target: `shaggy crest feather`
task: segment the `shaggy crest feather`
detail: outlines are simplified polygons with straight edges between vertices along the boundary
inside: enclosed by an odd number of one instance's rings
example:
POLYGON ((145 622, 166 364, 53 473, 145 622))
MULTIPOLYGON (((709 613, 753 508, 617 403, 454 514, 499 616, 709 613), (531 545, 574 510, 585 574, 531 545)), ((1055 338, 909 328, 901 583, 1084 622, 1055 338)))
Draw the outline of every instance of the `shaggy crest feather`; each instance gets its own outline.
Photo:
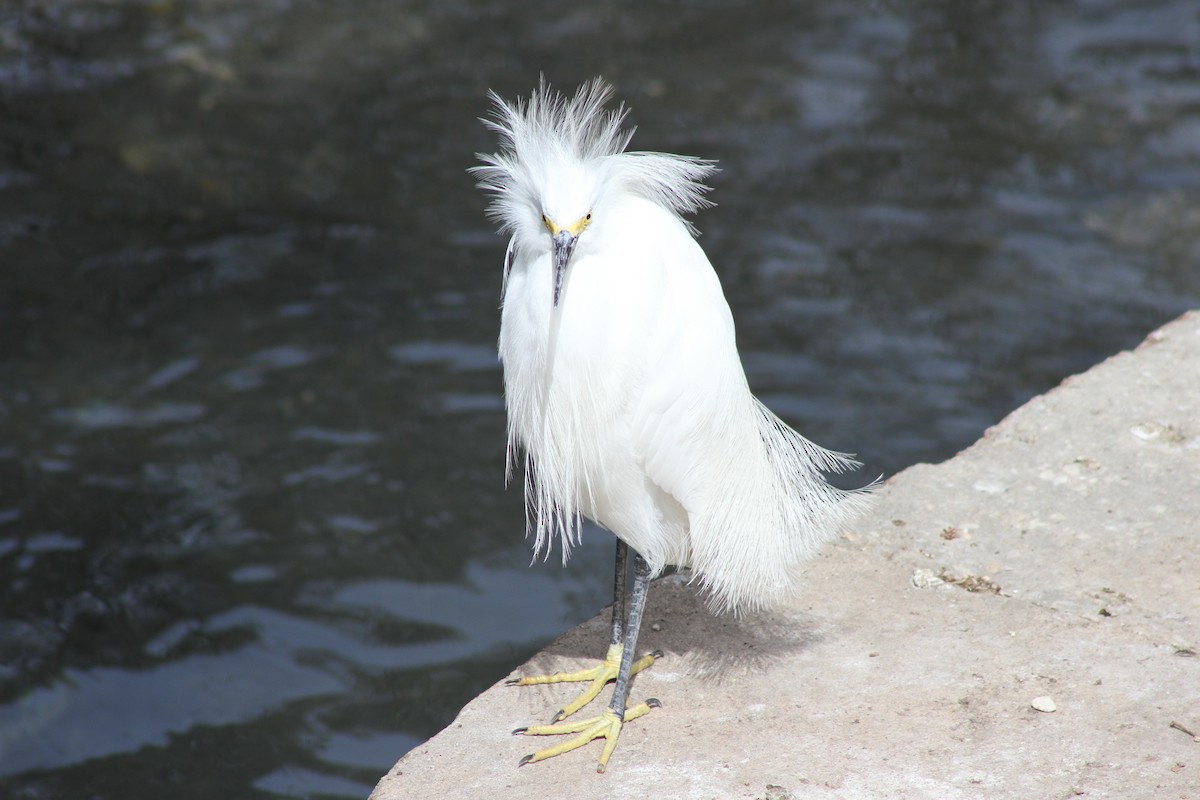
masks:
POLYGON ((529 100, 509 103, 493 91, 488 93, 495 106, 493 118, 480 120, 500 136, 500 152, 475 154, 484 164, 469 171, 478 178, 478 187, 495 194, 488 208, 488 216, 499 223, 501 232, 515 236, 532 224, 532 232, 539 233, 541 196, 545 186, 569 164, 593 170, 601 181, 613 184, 612 191, 631 191, 683 216, 713 205, 703 197, 710 188, 701 182, 717 168, 708 160, 655 152, 624 152, 636 129, 621 127, 628 112, 622 103, 614 111, 604 109, 614 90, 599 77, 581 86, 571 100, 553 90, 543 79, 529 100))
POLYGON ((528 535, 534 537, 534 557, 547 556, 557 539, 565 562, 579 538, 584 515, 615 532, 658 573, 667 565, 691 566, 715 608, 735 610, 769 605, 795 584, 802 565, 865 504, 866 494, 836 489, 821 474, 856 468, 852 457, 820 448, 784 424, 751 395, 736 347, 732 318, 715 274, 684 217, 708 205, 702 180, 716 169, 711 161, 661 153, 625 152, 634 130, 622 128, 626 109, 606 110, 612 88, 597 78, 568 99, 542 83, 527 102, 508 103, 493 93, 495 116, 484 123, 501 137, 498 153, 478 155, 483 164, 471 170, 492 197, 488 213, 511 238, 505 255, 500 354, 503 363, 508 429, 506 479, 523 466, 528 535), (569 230, 570 249, 561 257, 562 231, 569 230))

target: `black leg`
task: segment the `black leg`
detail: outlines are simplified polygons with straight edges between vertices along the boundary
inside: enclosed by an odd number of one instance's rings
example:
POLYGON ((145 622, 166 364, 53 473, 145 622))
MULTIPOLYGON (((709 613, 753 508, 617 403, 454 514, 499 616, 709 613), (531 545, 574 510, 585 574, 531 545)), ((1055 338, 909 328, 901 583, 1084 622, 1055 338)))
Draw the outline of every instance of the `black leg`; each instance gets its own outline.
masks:
POLYGON ((619 718, 624 718, 629 690, 629 684, 639 630, 647 596, 651 573, 650 567, 640 554, 635 553, 633 569, 634 573, 634 583, 625 633, 625 638, 621 661, 614 688, 610 708, 619 718))
POLYGON ((610 645, 617 645, 622 642, 625 621, 626 607, 626 586, 628 551, 628 546, 623 540, 616 538, 616 553, 614 573, 614 588, 610 645))
POLYGON ((517 728, 512 733, 519 735, 536 735, 578 734, 573 738, 527 755, 520 760, 519 766, 543 760, 578 748, 597 738, 606 740, 597 769, 602 773, 616 746, 621 729, 626 722, 639 718, 660 705, 653 697, 630 708, 627 701, 632 676, 653 663, 663 653, 657 652, 635 661, 634 655, 652 571, 643 557, 635 551, 633 564, 634 582, 631 597, 627 600, 625 595, 626 573, 629 547, 619 540, 616 555, 612 633, 612 644, 604 662, 596 668, 566 673, 522 679, 518 682, 524 685, 565 681, 591 681, 591 686, 558 713, 551 725, 539 725, 517 728), (563 720, 577 711, 597 696, 604 685, 614 677, 614 666, 616 671, 612 702, 599 717, 571 722, 563 720))

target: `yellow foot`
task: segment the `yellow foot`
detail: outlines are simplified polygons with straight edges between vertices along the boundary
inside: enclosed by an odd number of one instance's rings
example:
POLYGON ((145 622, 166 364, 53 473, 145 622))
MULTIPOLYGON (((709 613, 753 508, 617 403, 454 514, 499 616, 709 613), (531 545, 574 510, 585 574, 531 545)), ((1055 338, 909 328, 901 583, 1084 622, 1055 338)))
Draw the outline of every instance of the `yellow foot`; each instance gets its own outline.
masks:
MULTIPOLYGON (((551 722, 556 723, 575 713, 594 699, 600 692, 606 683, 616 679, 623 651, 623 645, 611 645, 603 662, 595 667, 573 672, 561 672, 550 675, 533 676, 508 680, 505 684, 515 686, 525 686, 565 682, 591 682, 588 688, 556 713, 551 722)), ((655 651, 632 663, 631 677, 654 663, 656 659, 663 656, 662 651, 655 651)))
POLYGON ((513 731, 513 735, 555 735, 577 733, 577 736, 550 747, 525 756, 519 762, 518 767, 547 759, 577 749, 597 738, 605 738, 605 742, 597 769, 602 774, 614 750, 623 724, 649 713, 650 709, 660 707, 660 702, 653 698, 626 710, 622 720, 612 709, 605 709, 601 716, 572 722, 559 722, 555 724, 518 728, 513 731))

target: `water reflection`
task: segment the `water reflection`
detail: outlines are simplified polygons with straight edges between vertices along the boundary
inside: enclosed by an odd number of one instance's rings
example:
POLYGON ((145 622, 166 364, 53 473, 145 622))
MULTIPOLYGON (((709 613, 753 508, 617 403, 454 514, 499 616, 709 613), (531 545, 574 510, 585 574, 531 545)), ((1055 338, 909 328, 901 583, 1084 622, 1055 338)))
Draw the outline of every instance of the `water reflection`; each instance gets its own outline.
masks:
MULTIPOLYGON (((150 670, 134 672, 114 669, 66 670, 51 687, 35 690, 0 712, 0 729, 5 730, 5 767, 13 771, 52 768, 118 753, 132 753, 144 746, 163 746, 170 733, 179 733, 197 725, 222 725, 254 719, 270 709, 296 699, 338 691, 338 682, 320 670, 297 665, 289 655, 257 644, 240 648, 230 656, 195 656, 150 670)), ((294 627, 284 629, 286 633, 307 633, 294 627)))
POLYGON ((527 565, 520 491, 503 492, 504 417, 495 344, 502 247, 464 170, 492 141, 476 121, 491 86, 510 96, 529 91, 540 70, 562 86, 603 73, 633 107, 638 146, 719 158, 714 208, 697 220, 733 307, 750 381, 763 400, 819 443, 862 454, 872 475, 951 455, 1024 399, 1099 361, 1200 300, 1200 158, 1197 108, 1200 22, 1185 0, 1082 4, 850 2, 625 7, 314 1, 111 2, 43 0, 0 6, 0 773, 14 797, 362 796, 397 756, 450 721, 460 705, 558 632, 593 613, 607 599, 610 541, 592 528, 568 565, 527 565))
MULTIPOLYGON (((468 563, 462 583, 433 584, 380 580, 307 591, 293 614, 262 607, 242 606, 204 620, 178 622, 144 645, 144 653, 154 666, 134 671, 121 669, 66 670, 48 686, 28 692, 17 702, 0 709, 0 738, 6 770, 46 769, 167 743, 168 737, 199 725, 219 726, 251 721, 271 710, 303 698, 319 698, 353 690, 354 672, 428 668, 539 644, 563 630, 564 583, 543 573, 468 563), (221 653, 196 653, 190 643, 200 640, 238 642, 221 653), (364 622, 381 622, 375 636, 364 636, 364 622), (521 639, 513 640, 513 619, 520 619, 521 639), (530 607, 526 598, 531 595, 549 600, 530 607)), ((58 548, 77 549, 79 542, 48 541, 45 536, 34 544, 43 552, 58 548)), ((257 572, 257 580, 271 580, 278 576, 257 572)), ((325 761, 340 747, 325 747, 325 761)))

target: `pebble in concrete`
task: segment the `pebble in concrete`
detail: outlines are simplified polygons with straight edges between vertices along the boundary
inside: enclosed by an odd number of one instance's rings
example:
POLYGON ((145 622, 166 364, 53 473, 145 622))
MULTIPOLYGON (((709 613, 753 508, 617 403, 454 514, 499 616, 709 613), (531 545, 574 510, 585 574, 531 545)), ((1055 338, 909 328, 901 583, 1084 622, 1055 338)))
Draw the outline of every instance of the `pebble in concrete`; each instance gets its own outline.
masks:
POLYGON ((1053 699, 1050 696, 1044 695, 1034 698, 1031 702, 1031 707, 1040 712, 1051 713, 1056 711, 1057 707, 1053 699))

